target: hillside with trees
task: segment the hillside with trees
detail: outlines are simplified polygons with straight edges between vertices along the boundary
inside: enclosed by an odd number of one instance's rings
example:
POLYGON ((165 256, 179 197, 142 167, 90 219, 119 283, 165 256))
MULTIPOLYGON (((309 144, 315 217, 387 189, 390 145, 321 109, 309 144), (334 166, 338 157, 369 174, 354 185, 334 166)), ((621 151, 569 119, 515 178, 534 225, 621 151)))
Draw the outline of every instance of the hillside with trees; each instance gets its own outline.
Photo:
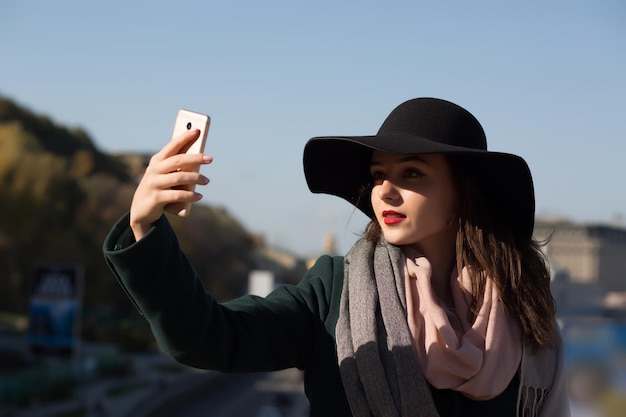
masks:
MULTIPOLYGON (((136 175, 126 158, 101 152, 84 129, 63 127, 44 115, 35 114, 11 99, 0 97, 0 311, 26 315, 28 300, 28 283, 30 270, 36 263, 47 262, 58 263, 69 262, 82 264, 85 274, 84 297, 84 336, 88 339, 102 340, 115 339, 119 329, 117 317, 135 317, 133 308, 106 265, 101 250, 103 240, 113 223, 127 211, 136 185, 136 175)), ((255 241, 239 222, 221 208, 197 205, 183 222, 174 216, 169 217, 187 254, 200 276, 207 277, 204 284, 219 299, 229 299, 245 291, 255 241)))

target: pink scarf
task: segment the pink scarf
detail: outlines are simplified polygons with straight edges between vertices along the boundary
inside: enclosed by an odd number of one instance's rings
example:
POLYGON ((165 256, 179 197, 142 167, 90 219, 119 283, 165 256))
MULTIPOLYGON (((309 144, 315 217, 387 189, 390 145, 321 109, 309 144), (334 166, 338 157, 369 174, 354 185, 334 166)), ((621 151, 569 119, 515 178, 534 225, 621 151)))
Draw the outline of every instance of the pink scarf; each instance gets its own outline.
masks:
POLYGON ((507 387, 518 369, 522 355, 522 343, 520 326, 514 318, 508 316, 505 312, 497 290, 490 279, 487 280, 483 304, 473 324, 467 320, 470 303, 472 298, 470 277, 465 267, 459 277, 455 268, 450 283, 455 309, 449 309, 435 296, 431 283, 431 266, 427 259, 409 247, 403 247, 403 251, 406 256, 406 275, 405 284, 407 304, 407 320, 419 361, 428 382, 436 388, 456 390, 475 400, 486 400, 496 397, 507 387))

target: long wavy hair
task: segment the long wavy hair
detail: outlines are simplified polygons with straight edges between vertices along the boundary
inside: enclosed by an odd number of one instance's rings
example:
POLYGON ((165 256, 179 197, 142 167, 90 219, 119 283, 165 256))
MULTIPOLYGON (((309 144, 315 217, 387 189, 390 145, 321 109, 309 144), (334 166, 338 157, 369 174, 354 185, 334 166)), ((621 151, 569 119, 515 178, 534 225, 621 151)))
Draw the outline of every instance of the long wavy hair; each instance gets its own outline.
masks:
MULTIPOLYGON (((494 282, 502 300, 506 312, 519 320, 526 345, 533 350, 554 344, 556 335, 555 322, 555 303, 550 291, 550 273, 546 259, 540 248, 545 244, 537 241, 531 236, 526 236, 515 224, 515 219, 510 218, 483 184, 485 179, 479 176, 476 169, 461 156, 446 154, 446 158, 451 167, 452 179, 458 198, 458 228, 456 236, 456 262, 458 271, 466 266, 471 275, 473 299, 468 319, 473 322, 480 309, 484 295, 486 280, 490 279, 494 282)), ((376 241, 383 235, 379 223, 374 219, 368 225, 365 231, 365 238, 376 241)), ((363 187, 362 198, 370 198, 371 186, 363 187)))

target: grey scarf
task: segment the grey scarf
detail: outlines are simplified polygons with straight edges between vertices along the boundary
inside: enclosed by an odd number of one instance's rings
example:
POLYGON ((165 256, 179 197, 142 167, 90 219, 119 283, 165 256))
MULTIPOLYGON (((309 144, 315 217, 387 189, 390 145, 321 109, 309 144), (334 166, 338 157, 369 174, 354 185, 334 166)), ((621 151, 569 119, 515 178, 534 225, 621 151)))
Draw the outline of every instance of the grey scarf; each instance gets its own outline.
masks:
MULTIPOLYGON (((412 343, 412 337, 408 326, 404 282, 405 258, 400 248, 389 244, 382 239, 378 243, 360 239, 345 257, 345 272, 339 317, 336 328, 337 351, 340 370, 346 394, 355 417, 439 417, 412 343)), ((567 388, 563 356, 563 347, 559 336, 557 345, 532 353, 524 346, 520 374, 520 384, 518 396, 518 416, 547 417, 562 417, 569 416, 567 388)))
POLYGON ((418 361, 407 322, 404 283, 404 256, 399 248, 389 244, 383 240, 378 243, 360 239, 345 257, 345 273, 339 318, 336 329, 338 357, 342 379, 354 417, 394 417, 398 416, 415 417, 439 417, 418 361))

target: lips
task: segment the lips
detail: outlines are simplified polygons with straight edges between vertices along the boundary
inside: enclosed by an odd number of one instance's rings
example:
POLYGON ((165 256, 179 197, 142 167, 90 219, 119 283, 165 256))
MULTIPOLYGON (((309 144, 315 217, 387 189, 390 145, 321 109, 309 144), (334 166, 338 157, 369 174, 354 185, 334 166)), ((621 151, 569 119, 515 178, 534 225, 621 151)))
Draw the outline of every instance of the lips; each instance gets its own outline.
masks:
POLYGON ((396 212, 392 210, 385 210, 382 212, 383 222, 387 225, 391 225, 399 223, 403 221, 406 217, 406 216, 400 213, 396 212))

